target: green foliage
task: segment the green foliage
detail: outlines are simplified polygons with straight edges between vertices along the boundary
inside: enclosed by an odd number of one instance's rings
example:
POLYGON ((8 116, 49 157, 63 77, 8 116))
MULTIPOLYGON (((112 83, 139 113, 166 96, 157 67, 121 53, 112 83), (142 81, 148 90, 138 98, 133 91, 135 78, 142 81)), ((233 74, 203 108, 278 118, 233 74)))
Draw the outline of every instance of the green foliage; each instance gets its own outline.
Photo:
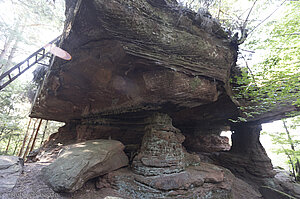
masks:
POLYGON ((26 101, 28 104, 28 101, 24 91, 26 87, 20 81, 16 81, 0 91, 0 141, 1 145, 0 151, 4 152, 6 150, 5 148, 8 142, 15 143, 16 141, 20 141, 24 129, 24 125, 22 121, 27 117, 28 113, 28 109, 30 106, 26 105, 26 101))
MULTIPOLYGON (((8 86, 1 90, 0 95, 0 155, 2 154, 17 155, 18 151, 19 151, 26 132, 29 120, 28 116, 30 111, 31 105, 29 101, 28 94, 28 88, 30 91, 33 84, 28 82, 26 83, 17 79, 17 80, 12 83, 8 86)), ((50 134, 57 132, 58 128, 63 125, 63 123, 51 121, 49 121, 45 133, 44 139, 47 139, 50 134)), ((45 121, 41 127, 39 133, 37 137, 36 148, 40 146, 45 128, 45 121)), ((28 131, 31 136, 34 129, 33 126, 33 122, 32 122, 28 131)), ((28 145, 28 139, 26 143, 28 145)))
POLYGON ((277 148, 273 150, 278 154, 282 154, 286 155, 288 159, 288 163, 292 172, 294 176, 295 180, 300 181, 300 162, 299 164, 300 156, 300 136, 295 130, 300 127, 300 116, 298 116, 293 118, 289 121, 283 120, 283 126, 285 130, 282 132, 269 133, 263 132, 268 135, 272 138, 272 142, 277 148))
MULTIPOLYGON (((257 51, 262 55, 254 57, 257 59, 262 60, 251 66, 251 70, 247 67, 242 68, 242 76, 233 78, 232 82, 239 86, 234 87, 234 90, 236 94, 235 98, 242 103, 241 112, 243 112, 245 120, 249 118, 249 114, 252 116, 263 114, 279 107, 281 107, 293 105, 300 108, 300 94, 299 90, 300 84, 300 35, 299 24, 300 14, 299 10, 300 6, 300 1, 293 1, 285 5, 285 10, 282 15, 282 17, 272 21, 270 21, 264 26, 254 35, 247 40, 245 45, 241 48, 247 48, 251 51, 257 51)), ((240 66, 247 65, 248 67, 248 63, 244 63, 240 60, 240 66)), ((295 116, 300 112, 294 112, 295 116)))
POLYGON ((243 34, 248 34, 248 37, 243 45, 239 46, 239 53, 238 66, 241 67, 241 76, 236 76, 232 78, 233 90, 235 94, 234 99, 241 103, 240 110, 242 117, 230 120, 233 122, 247 121, 249 119, 281 107, 288 105, 300 106, 300 94, 299 90, 300 82, 300 49, 300 31, 299 27, 300 19, 300 1, 291 1, 267 0, 263 1, 251 0, 186 0, 182 1, 184 6, 194 9, 196 11, 201 7, 207 9, 220 23, 231 36, 236 33, 239 33, 238 39, 242 41, 243 34), (254 57, 251 61, 251 59, 254 52, 254 57))
POLYGON ((7 70, 20 61, 48 42, 61 34, 64 21, 64 1, 60 0, 56 1, 56 4, 50 3, 45 0, 12 0, 8 1, 0 2, 0 74, 7 70))
MULTIPOLYGON (((61 33, 64 21, 64 0, 51 1, 43 0, 11 0, 9 1, 0 1, 0 74, 6 71, 15 64, 22 60, 35 51, 56 37, 61 33)), ((28 80, 31 76, 27 72, 5 88, 0 91, 0 154, 16 155, 20 147, 24 137, 29 120, 28 116, 30 111, 31 105, 30 103, 34 97, 36 89, 36 85, 28 80)), ((57 127, 62 125, 61 123, 49 122, 47 129, 45 138, 52 133, 57 131, 57 127)), ((40 83, 43 79, 42 75, 46 72, 41 66, 34 76, 35 83, 40 83)), ((37 143, 41 141, 43 131, 43 124, 37 139, 37 143)), ((30 135, 34 129, 32 124, 29 130, 30 135)), ((40 145, 36 144, 37 148, 40 145)))

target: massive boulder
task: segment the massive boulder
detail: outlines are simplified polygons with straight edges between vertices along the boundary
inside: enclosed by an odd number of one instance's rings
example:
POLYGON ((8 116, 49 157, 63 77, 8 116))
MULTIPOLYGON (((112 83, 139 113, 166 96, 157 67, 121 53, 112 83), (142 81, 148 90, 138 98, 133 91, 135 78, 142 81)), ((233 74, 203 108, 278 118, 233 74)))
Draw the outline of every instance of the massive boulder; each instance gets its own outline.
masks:
MULTIPOLYGON (((210 15, 198 13, 177 5, 175 0, 66 0, 67 10, 67 18, 60 46, 72 55, 72 61, 55 59, 45 79, 32 109, 31 116, 40 118, 66 122, 65 126, 46 143, 47 148, 95 139, 112 139, 119 140, 126 146, 125 150, 130 159, 132 170, 127 172, 141 177, 123 177, 116 186, 121 189, 128 183, 126 188, 133 190, 142 190, 146 192, 155 189, 159 197, 163 197, 166 192, 179 189, 178 198, 188 192, 186 188, 196 186, 195 193, 199 193, 206 187, 207 194, 214 192, 220 193, 219 198, 229 197, 233 192, 232 186, 224 191, 223 183, 227 177, 223 181, 205 182, 205 178, 198 177, 199 167, 189 170, 190 163, 197 159, 194 154, 188 154, 183 146, 190 152, 211 152, 228 149, 227 140, 219 137, 222 130, 234 129, 232 149, 228 152, 219 152, 211 156, 211 161, 230 169, 233 173, 249 183, 249 184, 235 178, 235 186, 244 185, 252 191, 252 185, 256 190, 267 183, 264 179, 273 179, 272 165, 259 141, 260 125, 261 121, 269 121, 282 115, 286 109, 274 110, 259 117, 252 118, 250 123, 233 124, 228 120, 240 117, 239 102, 234 100, 229 81, 237 59, 237 44, 210 15), (132 181, 140 183, 136 188, 132 181), (159 178, 160 174, 164 175, 165 179, 159 178), (148 185, 145 190, 142 185, 148 185)), ((87 178, 82 181, 73 180, 72 184, 53 186, 56 191, 73 191, 80 187, 87 178)), ((59 176, 48 173, 47 179, 53 179, 59 176)), ((69 160, 57 159, 62 165, 69 160)), ((217 172, 211 170, 206 170, 207 175, 217 172)), ((238 193, 232 198, 242 198, 238 193)), ((201 162, 198 158, 194 166, 201 162)), ((256 191, 251 197, 256 198, 256 191)), ((105 173, 101 171, 97 175, 105 173)))
POLYGON ((296 197, 296 198, 300 198, 300 184, 296 182, 295 181, 292 176, 291 176, 289 172, 285 171, 286 170, 275 169, 276 174, 275 176, 275 180, 276 184, 277 184, 282 187, 282 191, 283 191, 286 193, 296 197))
POLYGON ((164 0, 156 1, 143 0, 139 1, 79 0, 75 1, 67 1, 67 11, 68 15, 62 40, 61 47, 69 52, 74 58, 70 61, 55 60, 33 107, 31 116, 67 122, 76 119, 102 117, 135 112, 160 111, 172 113, 182 109, 192 108, 216 102, 221 94, 227 93, 225 88, 229 81, 231 67, 235 64, 237 54, 236 49, 227 35, 216 21, 206 16, 198 15, 191 11, 164 0))
POLYGON ((123 151, 124 147, 123 144, 118 141, 112 140, 92 140, 84 142, 71 145, 69 145, 65 151, 51 164, 42 170, 44 178, 48 184, 52 187, 54 191, 61 192, 73 192, 81 188, 84 183, 88 180, 99 176, 128 165, 128 159, 123 151))
POLYGON ((24 162, 19 157, 15 156, 0 156, 0 192, 7 192, 11 191, 14 187, 22 171, 24 162))

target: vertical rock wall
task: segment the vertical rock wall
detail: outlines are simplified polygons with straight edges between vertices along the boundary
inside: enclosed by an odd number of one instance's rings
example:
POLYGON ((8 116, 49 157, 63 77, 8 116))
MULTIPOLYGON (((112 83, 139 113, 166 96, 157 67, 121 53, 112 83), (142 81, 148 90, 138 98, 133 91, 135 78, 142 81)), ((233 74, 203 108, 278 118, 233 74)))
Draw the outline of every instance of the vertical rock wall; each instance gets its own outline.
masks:
POLYGON ((220 165, 230 169, 235 175, 243 179, 258 188, 259 186, 268 184, 268 179, 273 178, 275 174, 273 168, 271 161, 262 145, 259 140, 261 128, 261 124, 241 123, 237 125, 232 127, 233 132, 232 137, 232 146, 229 152, 223 152, 215 154, 214 157, 220 165))

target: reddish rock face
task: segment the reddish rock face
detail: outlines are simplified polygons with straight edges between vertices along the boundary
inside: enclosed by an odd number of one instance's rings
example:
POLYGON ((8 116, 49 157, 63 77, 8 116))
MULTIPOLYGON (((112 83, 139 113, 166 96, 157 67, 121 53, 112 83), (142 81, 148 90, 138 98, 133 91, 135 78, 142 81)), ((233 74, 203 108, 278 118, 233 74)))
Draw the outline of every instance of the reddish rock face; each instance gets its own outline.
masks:
POLYGON ((231 66, 235 64, 236 50, 231 44, 227 36, 216 22, 212 20, 213 27, 205 27, 195 20, 196 13, 189 11, 183 14, 174 3, 158 4, 153 4, 146 0, 136 1, 103 1, 87 0, 85 1, 67 1, 67 18, 64 35, 61 46, 71 54, 73 59, 68 62, 56 59, 46 79, 43 87, 33 107, 31 116, 62 121, 78 120, 84 117, 116 115, 126 113, 162 110, 169 113, 176 112, 180 109, 192 108, 215 102, 221 93, 225 93, 224 85, 228 84, 231 66))
POLYGON ((213 134, 209 135, 194 135, 196 136, 187 135, 185 140, 184 145, 185 146, 187 150, 198 152, 210 152, 227 151, 230 149, 229 140, 228 138, 224 136, 220 136, 213 134))
MULTIPOLYGON (((114 180, 105 182, 103 187, 115 185, 136 198, 144 198, 150 196, 157 198, 167 196, 171 198, 191 198, 195 196, 210 198, 229 198, 244 191, 252 198, 261 197, 249 185, 234 177, 228 170, 217 168, 208 169, 213 165, 198 165, 199 157, 186 153, 182 144, 186 135, 185 145, 189 150, 211 152, 228 149, 227 139, 212 135, 212 132, 219 132, 231 124, 227 120, 239 114, 236 104, 232 102, 229 84, 230 72, 236 61, 238 47, 233 45, 228 37, 217 23, 212 20, 210 28, 202 24, 201 17, 196 17, 196 13, 174 6, 173 0, 96 0, 67 0, 67 19, 62 41, 60 47, 68 51, 73 57, 72 61, 55 60, 46 78, 32 110, 31 116, 41 118, 67 122, 66 127, 61 129, 59 133, 53 136, 47 144, 60 142, 64 144, 93 139, 115 139, 124 143, 128 151, 133 172, 127 170, 123 173, 113 172, 111 175, 114 180), (191 170, 189 161, 196 162, 191 170), (163 113, 150 117, 155 112, 163 113), (205 133, 197 136, 198 130, 205 133), (170 117, 174 120, 173 127, 170 117)), ((254 130, 247 134, 247 128, 241 127, 233 141, 233 149, 228 153, 217 153, 220 164, 231 169, 237 175, 246 173, 245 178, 256 176, 272 177, 272 166, 258 140, 259 131, 254 130)), ((237 198, 243 198, 240 194, 237 198)))
POLYGON ((262 145, 259 140, 260 133, 261 129, 261 125, 244 123, 246 124, 240 124, 232 128, 234 132, 232 135, 232 145, 231 149, 228 153, 222 152, 214 155, 214 159, 218 160, 219 164, 225 167, 230 169, 233 173, 256 187, 266 183, 267 178, 273 178, 275 174, 271 161, 262 145))
POLYGON ((148 176, 157 176, 163 174, 179 173, 184 170, 185 166, 184 157, 184 151, 182 145, 183 140, 184 142, 184 136, 180 132, 180 131, 172 126, 171 118, 164 114, 155 114, 147 119, 150 124, 145 127, 145 132, 141 146, 140 151, 134 159, 132 164, 133 170, 137 173, 141 175, 148 176))
POLYGON ((235 198, 233 199, 248 198, 258 199, 262 197, 258 192, 252 189, 250 185, 237 178, 228 170, 224 168, 210 164, 202 163, 198 166, 191 166, 185 172, 156 176, 149 176, 147 177, 135 174, 129 169, 121 169, 110 173, 99 178, 97 182, 97 187, 100 188, 100 192, 106 188, 112 188, 128 198, 170 198, 187 199, 191 198, 212 199, 235 198), (210 172, 210 176, 206 175, 210 172))

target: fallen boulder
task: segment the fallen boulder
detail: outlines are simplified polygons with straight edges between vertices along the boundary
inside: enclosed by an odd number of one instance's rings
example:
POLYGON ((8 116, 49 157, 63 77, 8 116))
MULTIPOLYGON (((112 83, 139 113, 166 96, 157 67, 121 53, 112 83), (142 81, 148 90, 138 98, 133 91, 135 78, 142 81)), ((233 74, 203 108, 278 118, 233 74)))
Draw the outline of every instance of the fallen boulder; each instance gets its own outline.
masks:
POLYGON ((81 188, 84 183, 90 179, 103 175, 112 171, 128 165, 128 159, 123 150, 124 146, 121 142, 114 140, 104 140, 92 140, 75 144, 69 145, 62 153, 55 162, 42 169, 43 176, 46 182, 54 191, 59 192, 73 192, 81 188))
POLYGON ((23 160, 16 156, 0 156, 0 192, 7 192, 13 189, 22 171, 23 167, 23 160))

